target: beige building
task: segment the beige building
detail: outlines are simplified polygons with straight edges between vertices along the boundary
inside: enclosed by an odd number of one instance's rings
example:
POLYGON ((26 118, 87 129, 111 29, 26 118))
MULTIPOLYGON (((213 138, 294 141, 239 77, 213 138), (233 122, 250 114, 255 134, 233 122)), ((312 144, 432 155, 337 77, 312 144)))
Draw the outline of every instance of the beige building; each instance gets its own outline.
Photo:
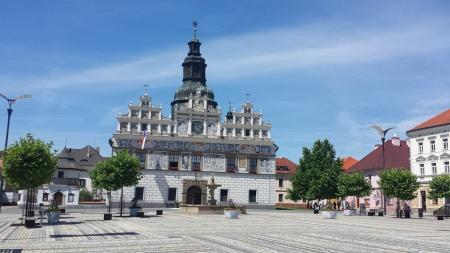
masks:
POLYGON ((410 155, 411 171, 416 175, 421 185, 418 191, 417 198, 412 203, 413 208, 421 208, 425 210, 431 211, 444 205, 450 203, 450 199, 431 199, 427 196, 431 180, 438 175, 450 173, 450 157, 449 144, 450 122, 450 109, 449 109, 422 123, 410 130, 406 133, 409 138, 408 143, 410 147, 410 155))
POLYGON ((291 182, 290 178, 296 174, 297 168, 297 164, 284 157, 279 157, 281 158, 276 158, 276 172, 275 203, 275 208, 307 208, 306 202, 302 201, 293 201, 286 198, 288 190, 291 186, 291 182))

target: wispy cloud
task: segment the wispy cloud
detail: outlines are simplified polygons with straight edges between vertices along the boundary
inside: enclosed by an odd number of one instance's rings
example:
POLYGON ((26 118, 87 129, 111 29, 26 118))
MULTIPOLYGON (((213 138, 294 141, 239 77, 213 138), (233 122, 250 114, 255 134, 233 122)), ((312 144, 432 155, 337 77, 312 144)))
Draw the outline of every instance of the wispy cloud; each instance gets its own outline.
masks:
MULTIPOLYGON (((353 26, 340 26, 328 24, 317 26, 299 26, 214 39, 205 43, 203 50, 208 62, 208 74, 213 80, 235 78, 263 73, 289 70, 315 66, 332 65, 346 65, 386 60, 404 56, 416 55, 435 51, 446 50, 450 49, 450 34, 446 32, 449 23, 447 19, 443 19, 436 22, 418 23, 384 29, 376 28, 370 29, 353 26)), ((72 86, 103 86, 118 83, 132 83, 162 81, 180 76, 180 62, 184 56, 186 49, 180 46, 163 52, 141 55, 119 63, 103 62, 96 62, 97 67, 78 70, 68 70, 56 73, 51 73, 46 76, 29 77, 21 82, 33 84, 22 88, 26 89, 37 87, 44 89, 57 89, 72 86)))

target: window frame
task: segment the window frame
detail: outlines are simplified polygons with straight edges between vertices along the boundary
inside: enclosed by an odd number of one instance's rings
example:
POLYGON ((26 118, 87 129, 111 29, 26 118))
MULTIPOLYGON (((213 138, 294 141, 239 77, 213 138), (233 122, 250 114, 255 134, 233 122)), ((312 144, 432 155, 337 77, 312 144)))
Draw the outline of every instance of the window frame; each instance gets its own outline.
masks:
POLYGON ((283 202, 283 198, 284 200, 283 195, 283 194, 278 194, 278 202, 283 202))
POLYGON ((436 144, 435 140, 431 140, 430 143, 430 150, 431 152, 435 152, 436 150, 436 144))
POLYGON ((134 192, 134 197, 136 201, 140 201, 144 200, 144 187, 140 186, 136 186, 134 192), (141 193, 142 197, 140 198, 139 199, 137 193, 138 193, 137 189, 142 189, 142 195, 141 193))
POLYGON ((432 173, 432 175, 437 175, 437 163, 431 163, 432 173))
POLYGON ((220 189, 220 202, 223 203, 227 203, 229 198, 228 199, 229 190, 227 189, 220 189), (225 196, 226 198, 224 201, 222 197, 225 196), (226 194, 224 195, 221 193, 226 192, 226 194))
POLYGON ((248 196, 248 203, 258 203, 257 200, 257 190, 255 189, 249 189, 248 196), (252 201, 252 194, 254 191, 254 201, 252 201))
POLYGON ((280 187, 284 187, 284 182, 283 178, 279 178, 278 181, 278 186, 280 187))
POLYGON ((174 202, 177 201, 177 188, 175 187, 169 187, 168 190, 167 200, 170 202, 174 202), (173 199, 169 198, 171 197, 171 190, 174 190, 173 197, 174 197, 173 199))
POLYGON ((191 171, 201 171, 202 156, 200 155, 191 155, 191 171))
POLYGON ((425 165, 423 164, 419 164, 419 168, 420 172, 419 170, 421 176, 424 176, 425 174, 425 165))
POLYGON ((180 155, 178 154, 169 154, 169 170, 179 170, 180 160, 180 155), (176 157, 176 162, 175 159, 171 159, 173 158, 176 157), (173 165, 176 163, 176 166, 173 165))
POLYGON ((43 202, 48 202, 49 193, 47 192, 43 192, 42 199, 43 202))
POLYGON ((237 171, 237 167, 236 165, 237 161, 237 157, 233 156, 227 156, 226 159, 226 172, 233 173, 235 173, 237 171))
POLYGON ((419 153, 423 153, 423 142, 418 142, 418 151, 419 153))

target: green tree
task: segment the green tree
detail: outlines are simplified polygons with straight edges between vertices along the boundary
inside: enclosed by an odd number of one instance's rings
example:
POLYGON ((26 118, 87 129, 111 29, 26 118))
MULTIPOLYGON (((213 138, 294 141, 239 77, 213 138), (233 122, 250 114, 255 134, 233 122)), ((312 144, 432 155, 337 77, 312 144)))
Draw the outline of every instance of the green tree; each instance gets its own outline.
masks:
POLYGON ((87 201, 91 201, 92 199, 92 193, 85 189, 81 189, 79 193, 79 200, 80 202, 87 201))
POLYGON ((141 177, 140 163, 138 159, 125 151, 120 151, 110 159, 102 161, 97 164, 95 169, 91 171, 90 175, 94 187, 104 189, 108 191, 108 195, 109 203, 108 212, 111 213, 111 191, 115 191, 121 189, 120 206, 120 214, 122 217, 123 187, 136 185, 141 177))
POLYGON ((332 144, 326 139, 324 141, 317 140, 314 144, 311 150, 306 147, 303 148, 303 154, 300 160, 296 174, 292 178, 292 187, 288 191, 288 198, 295 200, 320 200, 333 198, 337 196, 337 184, 338 178, 342 171, 341 167, 342 163, 340 159, 335 157, 335 151, 332 144))
POLYGON ((371 190, 371 186, 362 173, 358 172, 354 173, 349 173, 351 174, 343 173, 338 177, 338 183, 337 187, 338 191, 338 196, 339 196, 344 198, 348 196, 354 196, 358 198, 369 195, 371 190))
POLYGON ((433 199, 444 198, 450 198, 450 175, 440 175, 438 176, 433 178, 430 184, 429 196, 433 199))
POLYGON ((14 143, 6 150, 4 160, 4 175, 8 183, 18 188, 27 190, 26 207, 25 217, 29 216, 28 210, 31 204, 30 202, 34 201, 34 190, 39 186, 46 183, 49 183, 53 174, 56 170, 57 162, 54 152, 51 151, 52 143, 45 143, 38 139, 34 139, 31 134, 28 134, 24 137, 14 143))
MULTIPOLYGON (((417 181, 417 178, 411 171, 400 168, 384 169, 379 175, 380 179, 380 187, 385 196, 389 197, 393 197, 397 198, 397 210, 400 210, 400 199, 405 200, 411 200, 415 198, 417 194, 416 192, 420 185, 417 181)), ((397 217, 399 217, 399 212, 397 212, 397 217)))

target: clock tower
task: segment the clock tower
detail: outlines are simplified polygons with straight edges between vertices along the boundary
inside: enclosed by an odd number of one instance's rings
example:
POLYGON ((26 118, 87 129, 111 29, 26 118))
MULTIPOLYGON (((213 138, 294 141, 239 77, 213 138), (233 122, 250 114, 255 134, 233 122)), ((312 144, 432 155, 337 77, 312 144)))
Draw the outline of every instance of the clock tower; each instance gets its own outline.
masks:
POLYGON ((183 75, 182 84, 175 93, 173 102, 171 103, 172 109, 172 117, 176 122, 174 132, 181 136, 195 136, 216 137, 219 135, 220 123, 220 113, 215 100, 213 91, 207 87, 206 80, 206 65, 205 60, 201 55, 200 48, 201 44, 197 37, 197 23, 194 21, 194 34, 192 39, 188 43, 189 51, 182 64, 183 70, 183 75))

